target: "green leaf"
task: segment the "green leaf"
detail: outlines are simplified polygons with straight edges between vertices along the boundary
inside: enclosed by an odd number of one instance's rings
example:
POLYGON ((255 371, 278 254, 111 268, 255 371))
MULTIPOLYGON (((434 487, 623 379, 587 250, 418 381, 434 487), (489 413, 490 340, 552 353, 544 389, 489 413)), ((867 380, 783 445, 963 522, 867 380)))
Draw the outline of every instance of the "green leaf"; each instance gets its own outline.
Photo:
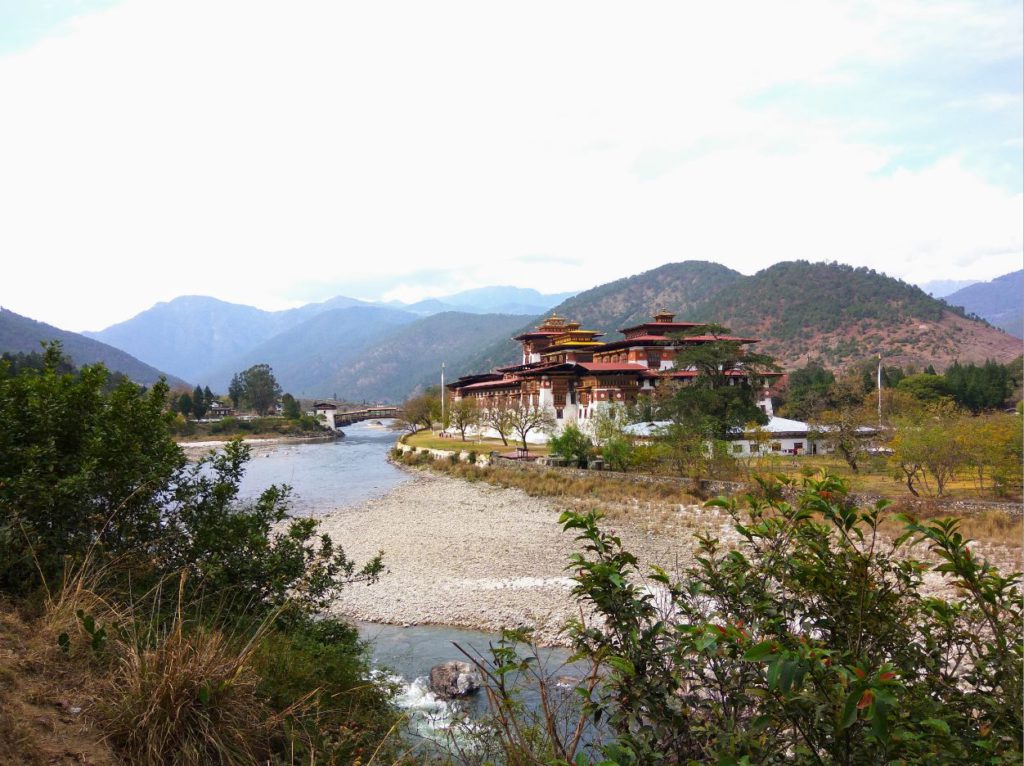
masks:
POLYGON ((744 653, 743 660, 754 661, 765 660, 774 656, 777 645, 775 641, 768 640, 759 643, 753 646, 744 653))
POLYGON ((607 663, 614 668, 619 671, 622 675, 629 676, 635 675, 635 668, 632 662, 623 657, 613 655, 607 658, 607 663))

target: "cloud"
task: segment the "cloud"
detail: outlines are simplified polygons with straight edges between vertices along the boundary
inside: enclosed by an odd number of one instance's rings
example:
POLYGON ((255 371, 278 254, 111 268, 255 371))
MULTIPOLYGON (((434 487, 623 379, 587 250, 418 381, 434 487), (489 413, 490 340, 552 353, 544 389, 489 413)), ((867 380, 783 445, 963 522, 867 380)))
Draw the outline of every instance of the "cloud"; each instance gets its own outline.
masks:
MULTIPOLYGON (((213 2, 136 0, 83 16, 66 30, 0 59, 0 217, 0 244, 6 271, 0 298, 14 310, 73 328, 102 326, 181 293, 206 293, 276 309, 333 294, 434 296, 488 284, 518 284, 550 292, 583 288, 675 260, 710 258, 747 273, 785 258, 837 259, 911 279, 990 277, 1020 266, 1022 220, 1018 174, 987 169, 1020 164, 1021 145, 976 139, 1003 152, 988 164, 962 143, 963 124, 943 121, 919 136, 886 128, 929 110, 898 95, 920 86, 925 105, 991 94, 1020 67, 1019 6, 953 2, 752 4, 743 9, 705 4, 522 3, 507 7, 476 3, 213 2), (941 76, 922 81, 929 67, 989 73, 946 94, 941 76)), ((983 105, 964 109, 974 124, 1006 118, 983 105)))

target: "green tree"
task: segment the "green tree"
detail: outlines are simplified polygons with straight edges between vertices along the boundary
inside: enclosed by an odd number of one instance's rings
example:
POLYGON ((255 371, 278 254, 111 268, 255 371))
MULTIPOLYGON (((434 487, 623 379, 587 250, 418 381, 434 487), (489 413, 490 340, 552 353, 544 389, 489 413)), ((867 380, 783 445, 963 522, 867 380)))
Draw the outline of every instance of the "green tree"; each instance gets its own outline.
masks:
POLYGON ((209 402, 206 401, 205 395, 201 387, 196 385, 192 394, 192 411, 197 419, 202 419, 205 415, 209 407, 209 402))
POLYGON ((102 541, 102 550, 117 556, 143 556, 164 531, 158 503, 174 475, 185 463, 181 450, 167 437, 167 424, 172 415, 167 410, 168 386, 161 380, 145 391, 124 379, 110 392, 105 391, 109 373, 102 365, 85 366, 76 373, 66 372, 59 343, 47 347, 41 369, 24 369, 12 376, 0 362, 0 590, 21 592, 56 577, 65 567, 65 557, 79 557, 91 546, 102 541))
POLYGON ((210 386, 204 386, 204 399, 208 408, 213 403, 216 398, 209 387, 210 386))
POLYGON ((590 438, 586 435, 574 424, 567 424, 561 434, 553 437, 548 442, 551 453, 556 455, 572 463, 581 468, 587 467, 595 452, 593 443, 590 438))
POLYGON ((239 379, 242 390, 242 399, 258 414, 262 416, 268 414, 275 405, 281 394, 281 389, 277 382, 269 365, 265 364, 257 364, 240 373, 239 379))
POLYGON ((905 377, 898 383, 897 390, 911 395, 919 402, 930 404, 952 398, 952 393, 944 377, 923 373, 905 377))
POLYGON ((830 392, 835 380, 834 374, 816 362, 810 362, 805 367, 794 370, 789 373, 786 391, 785 412, 787 416, 803 420, 812 419, 831 406, 830 392))
POLYGON ((619 471, 628 471, 634 466, 635 452, 633 445, 628 438, 621 436, 615 436, 605 441, 601 449, 601 456, 610 470, 619 471))
MULTIPOLYGON (((662 411, 677 424, 701 433, 708 439, 724 439, 731 429, 751 423, 766 423, 768 419, 757 403, 764 386, 765 374, 778 369, 774 359, 768 355, 747 351, 741 342, 729 339, 729 329, 715 325, 702 327, 696 334, 713 336, 715 340, 685 345, 677 354, 675 364, 678 370, 690 370, 697 373, 692 380, 675 388, 669 399, 662 404, 662 411)), ((683 340, 689 336, 685 334, 679 337, 683 340)))
POLYGON ((244 395, 244 387, 240 374, 236 373, 231 380, 228 391, 228 397, 232 403, 232 407, 237 409, 244 395))
POLYGON ((187 418, 193 413, 193 403, 192 398, 186 391, 177 398, 177 411, 179 412, 187 418))
POLYGON ((299 403, 290 393, 285 393, 282 397, 282 402, 283 416, 288 419, 296 420, 300 418, 302 414, 299 403))

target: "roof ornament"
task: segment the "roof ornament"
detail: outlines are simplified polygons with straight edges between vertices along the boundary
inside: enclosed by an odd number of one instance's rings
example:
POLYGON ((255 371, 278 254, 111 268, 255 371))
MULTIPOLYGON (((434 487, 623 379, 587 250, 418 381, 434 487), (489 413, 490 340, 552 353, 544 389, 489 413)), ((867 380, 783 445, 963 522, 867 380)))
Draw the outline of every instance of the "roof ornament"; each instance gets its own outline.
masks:
POLYGON ((675 314, 671 312, 666 308, 662 307, 654 316, 655 323, 672 323, 675 317, 675 314))

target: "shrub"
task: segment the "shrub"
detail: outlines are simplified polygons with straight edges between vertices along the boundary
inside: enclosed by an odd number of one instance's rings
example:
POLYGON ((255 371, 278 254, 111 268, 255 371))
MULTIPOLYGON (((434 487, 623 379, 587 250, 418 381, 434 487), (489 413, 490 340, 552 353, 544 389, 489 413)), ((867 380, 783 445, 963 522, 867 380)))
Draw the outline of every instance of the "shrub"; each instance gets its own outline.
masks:
POLYGON ((620 437, 615 437, 608 440, 604 445, 602 449, 602 455, 609 469, 616 471, 625 471, 629 470, 633 462, 634 450, 632 445, 627 439, 620 437))
POLYGON ((591 439, 587 436, 574 424, 569 424, 564 429, 561 435, 553 437, 548 441, 551 453, 557 455, 581 468, 586 468, 594 453, 594 448, 591 439))
POLYGON ((585 551, 572 556, 576 596, 593 608, 602 627, 577 625, 573 637, 579 653, 606 663, 605 683, 593 692, 580 690, 591 716, 608 720, 616 739, 601 749, 608 764, 731 763, 1020 763, 1023 636, 1020 573, 1005 575, 973 555, 955 520, 920 521, 904 517, 905 533, 888 543, 878 536, 885 502, 861 511, 845 501, 847 485, 828 475, 807 480, 795 506, 783 501, 780 485, 763 484, 763 496, 749 496, 747 511, 722 498, 711 503, 732 515, 740 544, 731 550, 710 536, 700 536, 697 562, 678 582, 657 568, 647 576, 652 586, 636 584, 637 562, 616 537, 598 528, 598 515, 563 514, 564 528, 577 532, 585 551), (951 600, 922 593, 925 574, 931 572, 955 582, 962 597, 951 600), (942 561, 936 566, 910 557, 923 543, 942 561))

